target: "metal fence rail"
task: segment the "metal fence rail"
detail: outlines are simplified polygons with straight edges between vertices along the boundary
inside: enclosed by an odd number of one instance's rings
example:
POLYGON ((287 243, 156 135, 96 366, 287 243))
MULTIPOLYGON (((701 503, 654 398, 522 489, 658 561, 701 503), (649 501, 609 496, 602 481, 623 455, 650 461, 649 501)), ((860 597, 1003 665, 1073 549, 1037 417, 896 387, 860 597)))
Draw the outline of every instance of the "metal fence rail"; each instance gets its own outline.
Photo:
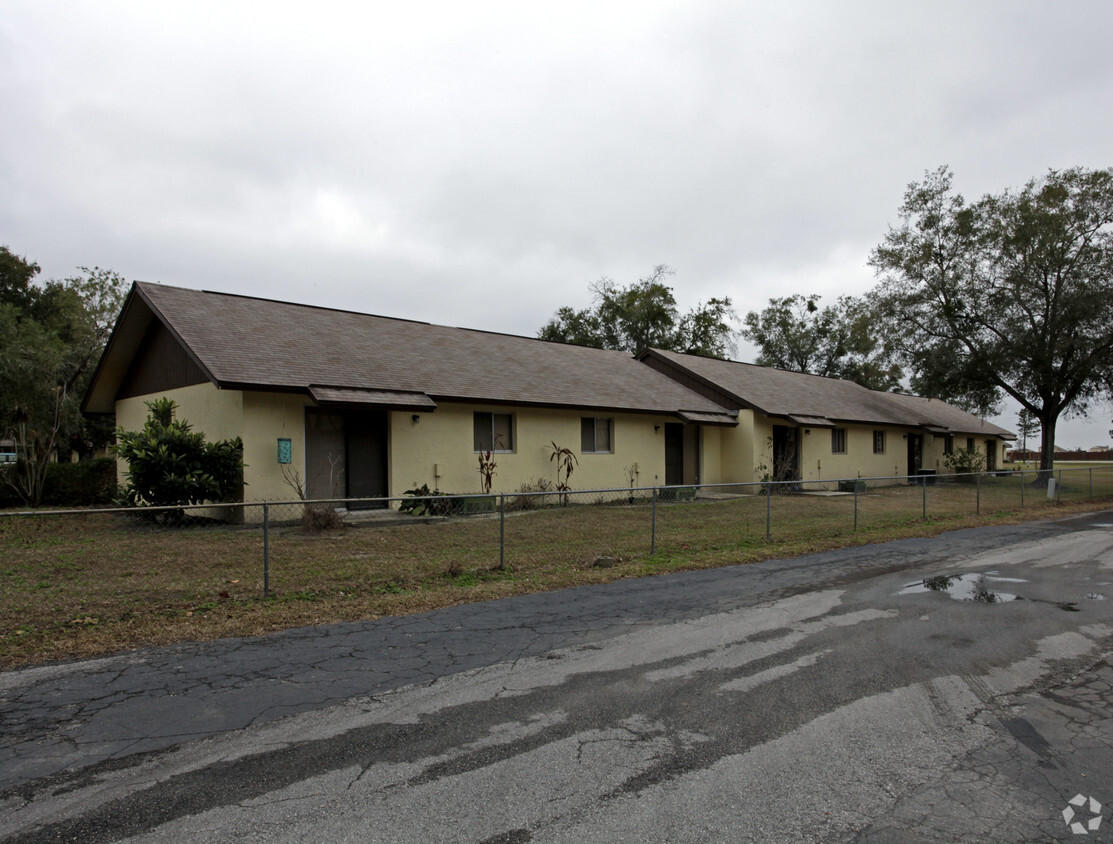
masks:
POLYGON ((802 536, 818 538, 886 530, 909 521, 954 519, 1052 505, 1059 502, 1113 499, 1113 465, 1043 472, 1032 471, 676 486, 392 498, 254 502, 134 509, 6 511, 0 514, 0 543, 5 557, 2 586, 6 589, 46 589, 75 565, 135 566, 137 590, 143 573, 156 566, 160 573, 158 589, 174 591, 176 570, 191 582, 207 578, 219 594, 246 589, 262 596, 309 594, 323 582, 334 592, 369 590, 401 595, 424 577, 443 577, 462 584, 482 581, 496 594, 500 573, 519 568, 554 570, 563 567, 606 566, 632 558, 662 559, 685 552, 729 562, 740 550, 802 536))

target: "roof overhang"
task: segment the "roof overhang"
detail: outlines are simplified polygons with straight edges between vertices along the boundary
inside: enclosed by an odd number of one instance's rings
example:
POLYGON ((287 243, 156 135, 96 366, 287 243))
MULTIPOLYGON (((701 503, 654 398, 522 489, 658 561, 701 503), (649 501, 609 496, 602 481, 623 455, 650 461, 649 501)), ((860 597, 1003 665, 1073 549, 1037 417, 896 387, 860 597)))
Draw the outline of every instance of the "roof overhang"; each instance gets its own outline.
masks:
POLYGON ((688 422, 706 425, 735 426, 738 424, 737 413, 724 412, 722 413, 690 411, 678 411, 677 414, 680 418, 688 422))
POLYGON ((418 392, 410 392, 310 385, 309 392, 312 398, 320 405, 332 405, 355 406, 404 411, 427 412, 435 410, 437 405, 428 395, 418 392))
POLYGON ((787 419, 799 426, 806 427, 836 427, 836 423, 826 417, 799 415, 786 415, 787 419))

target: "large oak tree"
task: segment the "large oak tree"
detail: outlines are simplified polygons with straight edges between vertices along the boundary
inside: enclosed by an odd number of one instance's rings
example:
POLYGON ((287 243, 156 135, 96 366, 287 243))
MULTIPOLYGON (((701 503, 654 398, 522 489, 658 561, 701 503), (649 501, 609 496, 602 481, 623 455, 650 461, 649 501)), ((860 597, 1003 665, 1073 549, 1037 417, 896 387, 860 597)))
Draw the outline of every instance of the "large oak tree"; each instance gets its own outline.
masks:
POLYGON ((953 190, 951 171, 944 166, 907 188, 899 222, 873 252, 870 261, 882 280, 874 298, 889 334, 914 376, 913 386, 920 393, 983 408, 1003 391, 1039 420, 1042 434, 1041 470, 1052 468, 1056 424, 1062 413, 1084 413, 1091 402, 1109 390, 1113 359, 1113 170, 1055 169, 1015 191, 1009 190, 968 203, 953 190))
POLYGON ((655 267, 650 275, 624 287, 605 277, 592 284, 594 306, 580 311, 564 305, 538 332, 539 339, 610 349, 619 349, 637 353, 651 347, 715 357, 726 357, 734 350, 732 322, 736 319, 729 298, 712 298, 683 315, 679 312, 672 288, 664 282, 675 271, 663 264, 655 267))
POLYGON ((871 389, 887 391, 900 387, 901 369, 891 358, 890 350, 875 331, 872 313, 863 301, 849 296, 839 297, 834 305, 820 306, 820 295, 795 295, 771 299, 765 310, 747 313, 740 335, 760 349, 755 364, 792 371, 851 380, 871 389))

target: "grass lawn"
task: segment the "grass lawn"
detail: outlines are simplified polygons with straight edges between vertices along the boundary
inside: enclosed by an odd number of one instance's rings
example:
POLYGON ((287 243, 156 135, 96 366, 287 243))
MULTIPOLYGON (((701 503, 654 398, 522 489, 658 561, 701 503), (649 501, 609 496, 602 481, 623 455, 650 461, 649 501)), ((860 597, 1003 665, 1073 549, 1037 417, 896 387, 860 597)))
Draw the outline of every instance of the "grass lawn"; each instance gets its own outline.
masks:
MULTIPOLYGON (((457 604, 620 579, 761 560, 987 524, 1014 523, 1109 506, 1090 500, 1090 486, 1078 475, 1064 486, 1062 504, 1050 504, 1041 490, 1026 487, 1025 508, 1020 507, 1021 486, 1012 478, 989 483, 889 487, 857 495, 857 528, 854 496, 743 496, 657 505, 656 553, 650 553, 652 508, 646 503, 562 507, 510 514, 505 518, 505 568, 499 568, 499 518, 473 515, 433 524, 344 528, 311 534, 294 525, 270 530, 270 598, 263 599, 263 540, 259 528, 220 526, 168 529, 109 514, 0 516, 0 667, 9 668, 63 659, 106 654, 173 642, 259 634, 299 626, 421 612, 457 604), (601 555, 614 560, 609 568, 592 564, 601 555), (766 537, 767 506, 771 533, 766 537)), ((1113 473, 1101 477, 1094 497, 1113 499, 1113 473)))

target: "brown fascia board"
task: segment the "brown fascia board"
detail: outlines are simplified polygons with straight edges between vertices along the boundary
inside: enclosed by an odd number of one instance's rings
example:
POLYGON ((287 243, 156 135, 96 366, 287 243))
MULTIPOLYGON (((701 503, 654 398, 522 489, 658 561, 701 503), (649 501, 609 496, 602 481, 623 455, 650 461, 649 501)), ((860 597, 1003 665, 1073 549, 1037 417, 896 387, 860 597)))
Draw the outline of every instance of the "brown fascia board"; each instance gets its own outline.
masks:
MULTIPOLYGON (((522 407, 596 413, 618 413, 644 415, 673 416, 680 410, 634 408, 592 405, 560 404, 532 401, 521 401, 426 393, 438 406, 442 404, 463 404, 502 407, 522 407)), ((309 387, 305 385, 289 385, 229 382, 213 382, 218 388, 251 392, 291 393, 311 396, 309 387)), ((414 412, 434 413, 436 408, 414 412)))
POLYGON ((570 410, 580 412, 603 413, 618 413, 665 416, 674 415, 680 410, 632 408, 594 405, 560 404, 532 401, 495 400, 476 397, 468 397, 433 394, 426 394, 437 403, 483 405, 505 407, 524 407, 554 410, 570 410))

